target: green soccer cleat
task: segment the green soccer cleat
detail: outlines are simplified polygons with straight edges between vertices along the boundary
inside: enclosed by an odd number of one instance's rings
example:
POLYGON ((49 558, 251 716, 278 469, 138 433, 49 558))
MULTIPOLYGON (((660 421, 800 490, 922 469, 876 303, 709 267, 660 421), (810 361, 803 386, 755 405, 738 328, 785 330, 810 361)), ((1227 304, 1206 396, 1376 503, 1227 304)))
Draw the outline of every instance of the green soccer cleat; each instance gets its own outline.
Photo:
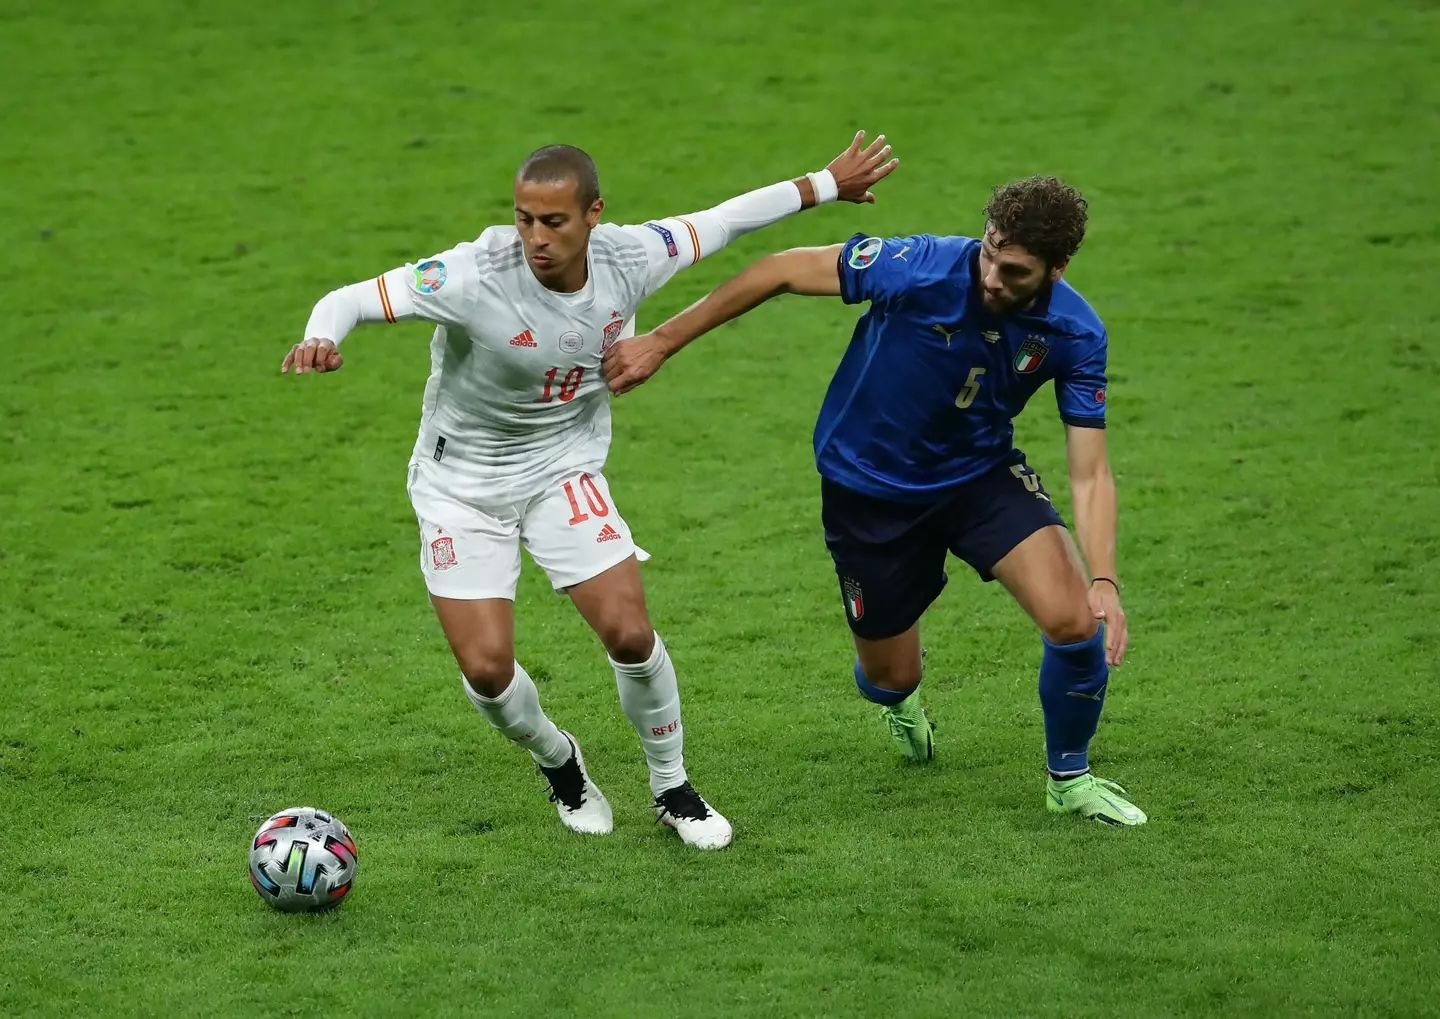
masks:
POLYGON ((886 725, 902 756, 911 762, 924 763, 934 758, 934 726, 921 704, 917 691, 895 706, 881 708, 880 714, 886 725))
POLYGON ((1047 779, 1047 810, 1057 814, 1075 814, 1116 826, 1136 826, 1145 824, 1147 820, 1145 813, 1129 801, 1127 792, 1118 784, 1086 774, 1059 781, 1052 777, 1047 779))

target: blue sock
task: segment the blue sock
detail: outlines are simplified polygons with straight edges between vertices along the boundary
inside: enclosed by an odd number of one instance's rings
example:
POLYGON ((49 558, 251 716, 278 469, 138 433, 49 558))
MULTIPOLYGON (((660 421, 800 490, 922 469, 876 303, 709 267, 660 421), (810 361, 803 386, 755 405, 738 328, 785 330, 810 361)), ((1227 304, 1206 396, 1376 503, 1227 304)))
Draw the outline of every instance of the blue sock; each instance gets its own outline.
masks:
POLYGON ((914 689, 903 691, 893 691, 877 687, 870 683, 863 672, 860 664, 857 659, 854 665, 854 674, 857 688, 862 696, 871 701, 886 706, 894 706, 900 703, 913 693, 914 689))
POLYGON ((1039 674, 1039 695, 1043 711, 1047 765, 1052 774, 1080 773, 1088 770, 1088 748, 1098 726, 1108 679, 1108 666, 1105 659, 1104 630, 1103 624, 1091 639, 1061 646, 1044 639, 1044 652, 1039 674))

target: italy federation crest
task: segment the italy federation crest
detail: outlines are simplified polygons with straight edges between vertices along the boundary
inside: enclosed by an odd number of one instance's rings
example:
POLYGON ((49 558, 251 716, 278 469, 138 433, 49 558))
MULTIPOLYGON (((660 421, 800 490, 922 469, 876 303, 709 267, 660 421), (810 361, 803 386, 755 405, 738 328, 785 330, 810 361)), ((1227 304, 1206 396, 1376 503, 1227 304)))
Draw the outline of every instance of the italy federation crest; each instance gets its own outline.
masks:
POLYGON ((1015 370, 1019 373, 1031 373, 1038 369, 1048 352, 1048 344, 1043 337, 1032 333, 1021 345, 1014 362, 1015 370))
POLYGON ((858 581, 847 577, 842 580, 843 593, 847 612, 852 620, 858 621, 864 616, 864 605, 862 591, 858 581))

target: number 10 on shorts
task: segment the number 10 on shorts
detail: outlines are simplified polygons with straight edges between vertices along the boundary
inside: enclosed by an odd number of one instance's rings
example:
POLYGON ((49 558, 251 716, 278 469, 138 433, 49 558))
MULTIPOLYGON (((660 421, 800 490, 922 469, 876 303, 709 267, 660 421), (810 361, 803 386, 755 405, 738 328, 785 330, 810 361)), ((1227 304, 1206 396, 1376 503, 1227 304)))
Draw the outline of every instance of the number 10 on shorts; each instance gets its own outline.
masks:
POLYGON ((610 508, 593 480, 588 474, 584 474, 574 483, 568 481, 564 483, 563 488, 567 496, 572 513, 569 525, 573 527, 590 519, 592 515, 596 517, 604 517, 609 514, 610 508), (585 499, 589 513, 582 511, 575 491, 577 483, 585 499))

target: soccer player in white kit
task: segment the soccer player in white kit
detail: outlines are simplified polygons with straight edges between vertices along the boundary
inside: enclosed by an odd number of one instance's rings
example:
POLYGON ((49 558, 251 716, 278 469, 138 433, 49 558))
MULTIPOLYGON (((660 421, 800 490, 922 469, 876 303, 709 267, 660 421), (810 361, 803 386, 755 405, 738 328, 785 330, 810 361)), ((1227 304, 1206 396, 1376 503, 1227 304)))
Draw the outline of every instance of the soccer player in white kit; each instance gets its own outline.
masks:
POLYGON ((337 346, 357 324, 421 320, 436 324, 419 433, 409 466, 408 491, 420 525, 420 567, 472 704, 504 736, 529 752, 547 779, 562 822, 579 833, 606 834, 614 828, 611 807, 589 775, 577 741, 543 712, 534 683, 514 656, 514 603, 522 545, 600 638, 615 673, 621 706, 641 737, 657 816, 691 846, 715 850, 731 843, 732 826, 693 789, 684 766, 680 701, 675 670, 648 616, 638 560, 643 559, 602 475, 611 438, 610 396, 601 367, 604 351, 634 332, 636 308, 675 274, 748 232, 826 201, 874 202, 869 188, 897 166, 883 135, 867 146, 862 131, 826 169, 741 195, 706 211, 630 226, 599 223, 604 205, 593 160, 577 147, 552 145, 530 154, 515 176, 515 225, 491 226, 475 240, 327 294, 314 307, 303 338, 283 360, 281 372, 331 372, 344 364, 337 346))

